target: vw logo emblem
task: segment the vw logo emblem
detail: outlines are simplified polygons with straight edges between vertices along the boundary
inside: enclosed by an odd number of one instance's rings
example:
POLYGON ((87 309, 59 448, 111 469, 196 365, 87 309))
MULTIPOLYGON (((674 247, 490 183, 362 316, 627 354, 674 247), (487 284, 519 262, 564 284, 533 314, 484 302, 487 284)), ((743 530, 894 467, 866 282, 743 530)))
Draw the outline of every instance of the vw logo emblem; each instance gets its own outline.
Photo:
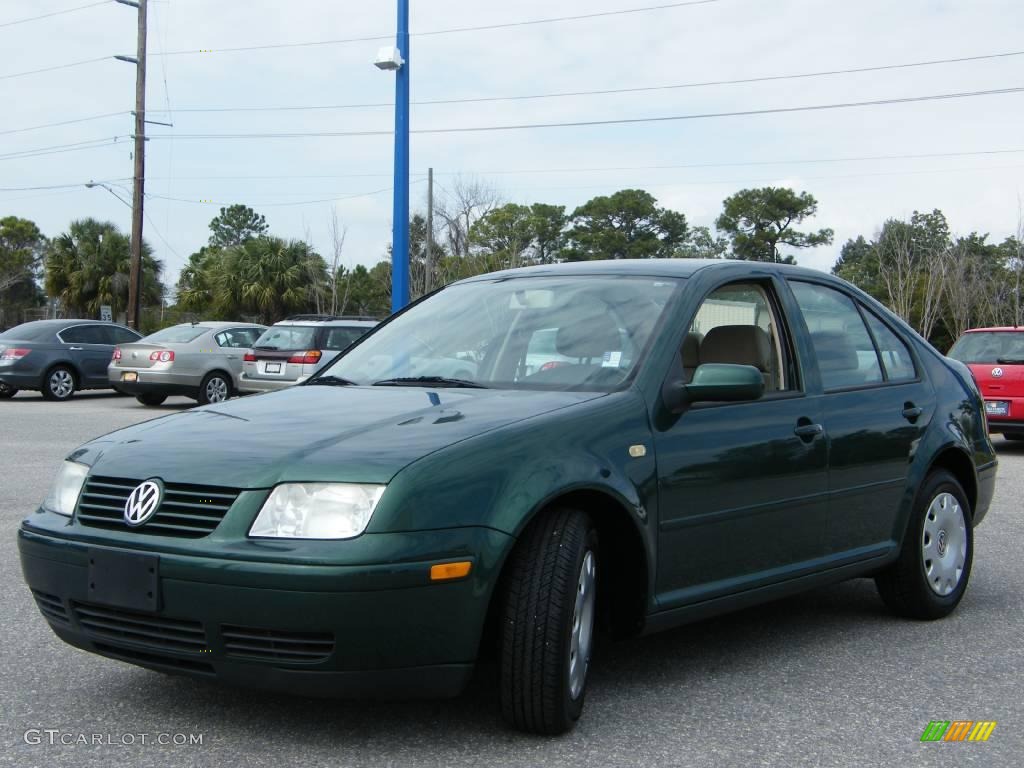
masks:
POLYGON ((1001 367, 997 367, 992 369, 991 375, 995 378, 1001 378, 1004 373, 1003 369, 1001 367))
POLYGON ((946 550, 947 546, 947 535, 945 530, 940 530, 938 535, 937 546, 938 553, 940 557, 945 555, 946 550))
POLYGON ((147 480, 135 488, 127 499, 124 509, 124 520, 130 526, 139 526, 149 520, 155 513, 161 502, 163 489, 158 480, 147 480))

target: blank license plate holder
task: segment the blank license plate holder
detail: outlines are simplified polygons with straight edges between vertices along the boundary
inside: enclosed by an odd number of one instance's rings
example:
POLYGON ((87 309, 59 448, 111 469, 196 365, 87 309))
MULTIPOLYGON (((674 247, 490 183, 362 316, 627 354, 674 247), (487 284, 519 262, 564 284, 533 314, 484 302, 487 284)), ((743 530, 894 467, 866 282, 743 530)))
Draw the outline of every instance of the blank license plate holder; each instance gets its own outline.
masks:
POLYGON ((150 612, 158 611, 160 603, 159 556, 97 548, 89 548, 87 552, 89 561, 87 594, 90 602, 126 609, 150 612))

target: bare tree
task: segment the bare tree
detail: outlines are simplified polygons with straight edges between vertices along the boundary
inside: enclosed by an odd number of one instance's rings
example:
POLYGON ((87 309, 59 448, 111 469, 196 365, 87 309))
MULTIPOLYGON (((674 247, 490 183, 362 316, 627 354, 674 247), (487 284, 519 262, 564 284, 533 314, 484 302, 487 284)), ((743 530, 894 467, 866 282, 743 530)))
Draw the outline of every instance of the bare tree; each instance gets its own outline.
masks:
POLYGON ((911 314, 914 304, 914 300, 920 278, 920 274, 914 253, 912 232, 908 224, 895 220, 888 220, 874 239, 878 260, 878 272, 888 296, 890 309, 906 321, 911 323, 911 314))
POLYGON ((502 196, 490 183, 475 177, 465 177, 459 176, 446 188, 442 188, 443 193, 435 204, 435 214, 439 218, 448 246, 448 252, 455 257, 465 257, 469 255, 471 247, 469 234, 475 222, 502 203, 502 196))
MULTIPOLYGON (((335 315, 339 314, 339 287, 340 271, 344 270, 343 261, 344 246, 348 227, 339 221, 336 208, 332 207, 330 230, 332 253, 329 276, 330 304, 330 314, 335 315)), ((346 274, 344 293, 340 303, 340 311, 343 313, 348 301, 348 296, 350 285, 350 275, 346 274)))
POLYGON ((1019 195, 1018 197, 1018 215, 1014 251, 1009 260, 1008 266, 1013 275, 1014 279, 1012 303, 1013 325, 1018 326, 1024 325, 1024 306, 1022 300, 1021 293, 1024 281, 1024 241, 1024 209, 1019 195))

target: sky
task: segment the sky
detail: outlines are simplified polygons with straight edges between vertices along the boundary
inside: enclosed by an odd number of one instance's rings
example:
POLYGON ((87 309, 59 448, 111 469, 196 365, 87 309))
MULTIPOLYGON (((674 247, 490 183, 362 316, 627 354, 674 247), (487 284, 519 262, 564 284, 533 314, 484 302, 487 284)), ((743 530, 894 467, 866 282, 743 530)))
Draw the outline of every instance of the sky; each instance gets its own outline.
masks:
MULTIPOLYGON (((715 0, 683 6, 664 0, 523 0, 513 3, 411 0, 410 68, 413 102, 642 88, 630 93, 413 105, 412 130, 615 120, 779 109, 1024 87, 1024 5, 1016 0, 715 0), (679 88, 661 87, 996 55, 1018 55, 868 72, 679 88), (473 31, 449 30, 645 8, 636 12, 473 31)), ((174 127, 147 126, 145 237, 166 265, 165 282, 172 286, 182 265, 209 237, 208 225, 222 204, 246 203, 265 215, 273 235, 309 239, 322 254, 329 254, 332 210, 347 229, 343 262, 371 265, 384 257, 391 235, 394 76, 372 66, 378 48, 391 41, 323 42, 393 35, 396 9, 391 0, 150 0, 147 115, 174 127), (209 139, 212 134, 364 132, 382 135, 209 139), (259 111, 237 108, 339 106, 347 108, 259 111), (232 52, 223 49, 295 43, 324 43, 232 52)), ((647 188, 663 206, 683 212, 691 225, 713 226, 724 198, 747 186, 789 186, 817 197, 819 214, 803 228, 834 228, 834 244, 795 254, 800 264, 828 271, 847 238, 873 235, 885 219, 940 208, 956 233, 985 232, 996 242, 1016 232, 1024 174, 1024 92, 859 107, 592 126, 414 134, 411 148, 413 210, 425 210, 425 170, 434 167, 439 198, 459 175, 487 181, 509 202, 576 205, 623 188, 647 188)), ((130 192, 135 67, 107 57, 135 54, 136 10, 109 0, 0 0, 0 214, 31 218, 47 236, 57 236, 76 218, 97 217, 130 231, 130 192), (81 6, 89 7, 22 23, 10 22, 81 6), (84 61, 90 62, 25 76, 27 71, 84 61), (114 191, 84 186, 102 180, 114 191)))

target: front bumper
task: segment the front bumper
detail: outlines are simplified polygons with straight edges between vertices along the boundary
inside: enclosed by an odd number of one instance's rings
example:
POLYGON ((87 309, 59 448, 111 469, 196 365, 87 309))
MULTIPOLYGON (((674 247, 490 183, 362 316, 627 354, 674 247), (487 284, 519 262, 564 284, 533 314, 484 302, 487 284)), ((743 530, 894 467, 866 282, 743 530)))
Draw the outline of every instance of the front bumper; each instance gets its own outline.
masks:
MULTIPOLYGON (((98 544, 33 528, 30 517, 19 531, 18 542, 24 576, 46 620, 61 639, 84 650, 146 667, 241 685, 311 696, 434 697, 456 695, 469 679, 476 659, 493 584, 510 539, 505 534, 480 528, 425 532, 426 550, 435 551, 442 539, 454 559, 473 559, 471 576, 455 582, 430 583, 429 567, 445 558, 361 566, 324 564, 321 557, 306 564, 239 560, 226 551, 223 557, 195 556, 142 548, 104 547, 159 556, 158 609, 152 613, 89 601, 89 556, 98 544)), ((378 534, 379 539, 400 537, 414 546, 416 534, 378 534)))

